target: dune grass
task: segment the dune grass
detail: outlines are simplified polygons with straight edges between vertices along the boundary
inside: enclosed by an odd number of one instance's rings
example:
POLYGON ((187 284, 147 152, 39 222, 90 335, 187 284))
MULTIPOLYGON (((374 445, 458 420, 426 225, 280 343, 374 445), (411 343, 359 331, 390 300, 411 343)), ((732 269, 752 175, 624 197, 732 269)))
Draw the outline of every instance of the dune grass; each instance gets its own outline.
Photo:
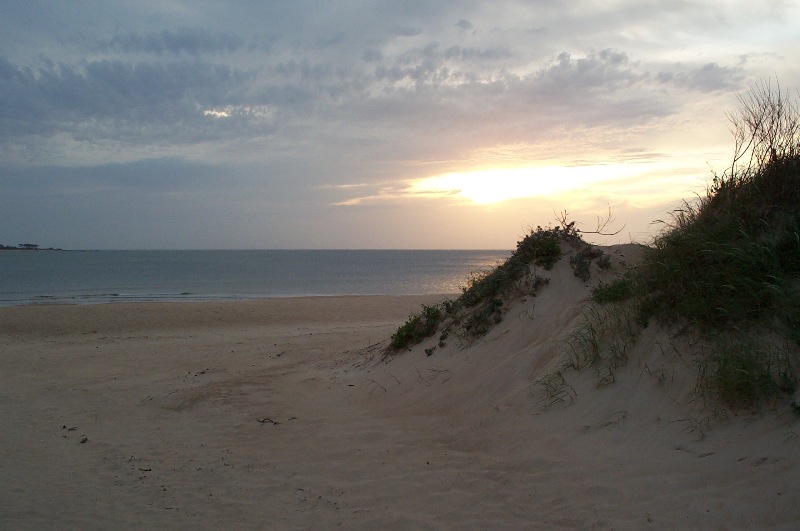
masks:
POLYGON ((644 301, 645 316, 656 315, 673 319, 680 317, 701 328, 714 330, 732 325, 740 325, 777 316, 785 323, 796 327, 797 310, 800 306, 797 282, 800 277, 800 156, 771 160, 762 167, 745 173, 716 179, 707 196, 694 205, 688 204, 676 214, 674 226, 657 238, 649 251, 640 278, 649 294, 644 301))
POLYGON ((389 353, 406 349, 433 335, 445 320, 449 319, 449 328, 455 327, 458 337, 469 339, 484 335, 495 325, 501 322, 505 300, 515 294, 533 294, 547 283, 547 279, 533 272, 537 266, 549 271, 562 255, 561 243, 567 241, 577 241, 581 238, 572 224, 547 229, 538 226, 517 243, 517 248, 506 261, 489 271, 473 273, 466 286, 462 287, 462 295, 455 300, 447 300, 433 307, 424 306, 420 312, 412 315, 391 337, 389 353))
POLYGON ((398 350, 417 343, 424 339, 434 334, 439 324, 442 313, 442 308, 438 305, 423 305, 420 312, 409 317, 407 321, 392 335, 390 342, 390 348, 398 350))
POLYGON ((732 165, 723 175, 715 176, 704 196, 683 204, 647 250, 642 264, 628 275, 594 289, 593 298, 598 303, 615 303, 630 299, 636 304, 639 324, 645 326, 653 319, 669 325, 678 325, 702 338, 708 346, 699 362, 700 376, 698 391, 712 393, 728 406, 748 407, 781 394, 796 392, 800 367, 800 113, 784 94, 762 83, 740 99, 739 113, 730 115, 737 144, 732 165))
POLYGON ((701 387, 712 391, 728 405, 749 406, 765 399, 796 391, 800 367, 800 173, 800 111, 784 94, 762 83, 740 99, 739 113, 731 115, 737 147, 731 168, 722 175, 715 177, 705 196, 675 212, 672 224, 653 242, 637 275, 642 321, 654 318, 672 323, 685 322, 710 341, 710 353, 701 360, 701 387))
POLYGON ((387 354, 391 354, 414 346, 444 328, 439 346, 444 346, 445 339, 452 332, 463 341, 468 343, 488 333, 493 327, 501 322, 508 302, 523 295, 534 295, 550 281, 547 277, 540 275, 538 271, 549 271, 562 257, 565 244, 577 250, 570 260, 575 276, 587 282, 590 276, 590 265, 595 262, 601 270, 610 267, 610 258, 599 249, 585 242, 575 224, 568 221, 566 211, 558 218, 559 226, 543 228, 539 225, 518 241, 516 249, 508 259, 491 270, 473 273, 462 290, 462 295, 454 300, 446 300, 435 306, 423 306, 420 312, 411 315, 405 323, 392 335, 387 354))

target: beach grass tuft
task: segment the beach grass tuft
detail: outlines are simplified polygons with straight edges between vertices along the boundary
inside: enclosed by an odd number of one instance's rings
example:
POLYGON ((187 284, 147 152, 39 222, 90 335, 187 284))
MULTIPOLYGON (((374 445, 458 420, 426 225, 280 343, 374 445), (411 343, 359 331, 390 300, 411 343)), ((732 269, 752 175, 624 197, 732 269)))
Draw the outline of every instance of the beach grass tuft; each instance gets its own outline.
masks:
POLYGON ((392 336, 390 342, 390 349, 399 350, 418 343, 423 339, 429 337, 434 334, 438 326, 442 313, 442 309, 440 305, 423 305, 422 310, 418 313, 411 315, 408 319, 392 336))
POLYGON ((454 300, 445 300, 434 308, 424 306, 420 312, 412 315, 393 335, 388 349, 390 353, 408 348, 435 334, 441 324, 446 320, 460 338, 467 341, 484 335, 502 320, 505 302, 514 295, 533 295, 548 282, 547 278, 538 274, 536 270, 540 267, 546 271, 551 269, 563 254, 562 242, 581 242, 579 232, 572 223, 565 223, 560 226, 544 228, 539 226, 532 230, 517 243, 517 248, 506 261, 490 270, 473 273, 462 290, 462 295, 454 300))

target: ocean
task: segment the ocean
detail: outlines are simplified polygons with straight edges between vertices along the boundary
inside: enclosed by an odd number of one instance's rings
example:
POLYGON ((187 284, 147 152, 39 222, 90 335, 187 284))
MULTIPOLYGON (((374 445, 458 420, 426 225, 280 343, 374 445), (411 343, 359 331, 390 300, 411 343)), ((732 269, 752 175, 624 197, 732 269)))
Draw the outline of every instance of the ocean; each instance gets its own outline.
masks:
POLYGON ((348 295, 398 295, 459 293, 471 274, 489 269, 510 257, 510 251, 388 250, 192 250, 184 251, 0 251, 0 306, 32 304, 83 304, 117 302, 231 300, 280 297, 348 295))

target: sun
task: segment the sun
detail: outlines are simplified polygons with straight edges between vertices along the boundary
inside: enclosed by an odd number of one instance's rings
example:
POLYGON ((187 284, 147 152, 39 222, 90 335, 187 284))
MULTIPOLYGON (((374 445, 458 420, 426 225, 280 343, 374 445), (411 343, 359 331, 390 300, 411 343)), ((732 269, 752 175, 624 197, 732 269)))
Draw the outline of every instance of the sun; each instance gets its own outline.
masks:
POLYGON ((421 179, 411 184, 407 193, 413 195, 431 197, 457 197, 479 205, 488 205, 515 199, 537 196, 551 196, 584 188, 608 180, 627 178, 643 172, 644 168, 640 165, 609 164, 605 165, 570 166, 552 166, 488 169, 449 173, 421 179))

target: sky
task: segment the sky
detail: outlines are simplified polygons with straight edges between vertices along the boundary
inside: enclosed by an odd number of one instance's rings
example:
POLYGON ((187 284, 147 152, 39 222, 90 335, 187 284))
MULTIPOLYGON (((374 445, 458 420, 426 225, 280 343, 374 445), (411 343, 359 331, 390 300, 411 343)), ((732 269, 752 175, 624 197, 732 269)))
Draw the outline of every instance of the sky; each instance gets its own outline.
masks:
POLYGON ((289 249, 301 248, 510 249, 533 227, 554 224, 564 211, 588 233, 611 211, 610 238, 592 237, 601 243, 648 242, 680 201, 703 193, 712 176, 729 166, 733 147, 727 115, 737 108, 737 96, 762 81, 793 91, 800 83, 800 1, 575 0, 567 1, 224 0, 0 1, 0 244, 28 243, 74 249, 289 249))

